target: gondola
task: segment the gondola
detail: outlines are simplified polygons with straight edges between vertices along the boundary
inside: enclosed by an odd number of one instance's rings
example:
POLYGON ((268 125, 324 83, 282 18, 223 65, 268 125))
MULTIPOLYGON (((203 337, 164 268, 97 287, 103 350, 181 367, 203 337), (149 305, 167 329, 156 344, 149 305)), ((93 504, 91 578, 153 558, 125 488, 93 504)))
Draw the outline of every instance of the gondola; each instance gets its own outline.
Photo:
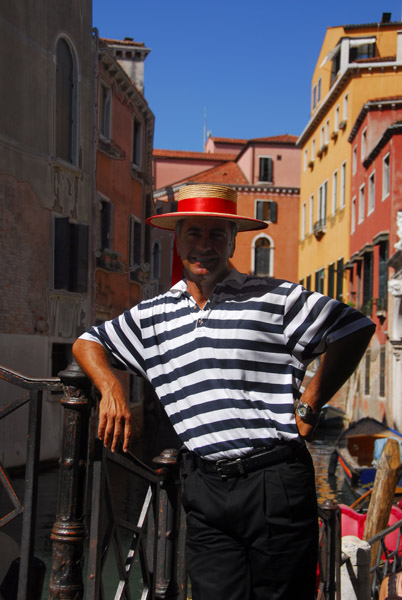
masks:
MULTIPOLYGON (((334 475, 338 460, 345 475, 345 480, 355 495, 360 496, 373 487, 378 461, 385 443, 389 437, 396 439, 402 448, 402 434, 395 430, 370 417, 365 417, 353 423, 339 435, 334 452, 329 461, 329 475, 334 475)), ((402 477, 398 482, 395 494, 402 495, 402 477)))

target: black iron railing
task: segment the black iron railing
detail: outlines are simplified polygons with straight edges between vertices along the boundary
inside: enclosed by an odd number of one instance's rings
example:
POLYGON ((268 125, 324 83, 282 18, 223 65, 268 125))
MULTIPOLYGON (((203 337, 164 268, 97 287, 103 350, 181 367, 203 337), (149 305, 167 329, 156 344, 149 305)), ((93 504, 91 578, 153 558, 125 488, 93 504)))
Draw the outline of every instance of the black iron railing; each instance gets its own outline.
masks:
MULTIPOLYGON (((27 377, 16 372, 0 367, 0 379, 28 391, 26 395, 12 402, 0 409, 0 420, 6 419, 10 415, 16 411, 21 410, 24 405, 28 405, 27 441, 25 467, 25 481, 23 493, 20 497, 13 486, 11 479, 4 466, 0 463, 0 478, 3 488, 14 508, 6 514, 0 516, 0 529, 22 514, 22 525, 20 545, 22 551, 17 564, 13 566, 18 576, 18 586, 14 575, 9 578, 10 594, 14 592, 14 585, 18 590, 17 600, 35 599, 40 598, 40 593, 43 585, 44 569, 34 561, 34 547, 37 506, 39 455, 41 436, 42 406, 43 391, 62 391, 62 384, 58 378, 50 378, 41 380, 27 377)), ((24 414, 21 419, 27 419, 24 414)))
MULTIPOLYGON (((51 534, 53 553, 48 598, 78 599, 138 598, 145 600, 169 599, 186 600, 187 578, 184 557, 185 528, 181 505, 181 477, 177 451, 166 451, 154 460, 155 468, 150 468, 130 453, 110 453, 95 436, 95 399, 88 381, 76 364, 72 364, 59 378, 33 379, 0 367, 0 378, 27 391, 26 395, 0 409, 0 419, 4 419, 24 406, 28 407, 28 435, 23 500, 16 493, 6 469, 0 463, 0 481, 14 508, 0 517, 0 528, 19 516, 23 518, 18 580, 18 600, 39 600, 42 596, 43 572, 35 566, 34 550, 41 429, 42 396, 44 391, 63 392, 63 442, 60 464, 57 512, 51 534), (122 498, 122 488, 128 491, 126 500, 122 498)), ((340 600, 341 540, 341 516, 339 506, 330 500, 319 507, 320 533, 318 600, 340 600)), ((381 582, 386 575, 402 567, 399 547, 402 542, 402 520, 368 541, 372 546, 379 545, 377 561, 372 570, 372 598, 376 599, 381 582), (389 549, 386 544, 386 536, 398 530, 396 548, 389 549)))
POLYGON ((388 528, 382 531, 368 541, 374 551, 377 547, 376 561, 374 565, 371 569, 371 597, 375 600, 379 598, 379 590, 382 582, 386 575, 399 571, 402 566, 402 519, 388 528), (390 548, 386 538, 392 533, 395 533, 395 538, 392 543, 393 548, 390 548))
POLYGON ((320 523, 319 546, 318 569, 319 578, 318 585, 317 600, 339 600, 340 598, 341 537, 341 512, 339 506, 329 499, 324 504, 319 506, 319 517, 320 523))

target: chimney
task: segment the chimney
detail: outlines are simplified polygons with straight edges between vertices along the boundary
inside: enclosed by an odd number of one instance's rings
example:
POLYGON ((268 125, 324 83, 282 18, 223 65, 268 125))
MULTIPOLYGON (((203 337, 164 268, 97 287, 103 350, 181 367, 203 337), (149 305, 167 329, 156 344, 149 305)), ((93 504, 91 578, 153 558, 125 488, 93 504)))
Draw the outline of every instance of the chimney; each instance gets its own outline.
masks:
POLYGON ((381 23, 389 23, 391 20, 391 13, 389 12, 384 12, 386 13, 382 13, 382 18, 381 23))

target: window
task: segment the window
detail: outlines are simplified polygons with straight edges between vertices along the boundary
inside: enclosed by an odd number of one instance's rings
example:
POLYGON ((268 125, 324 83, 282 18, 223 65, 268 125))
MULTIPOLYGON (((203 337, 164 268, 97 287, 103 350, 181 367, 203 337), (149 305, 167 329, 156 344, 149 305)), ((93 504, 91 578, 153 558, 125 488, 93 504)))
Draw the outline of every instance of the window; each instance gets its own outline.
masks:
POLYGON ((272 252, 271 243, 268 237, 264 236, 259 238, 255 241, 254 250, 254 274, 257 276, 272 276, 272 252))
POLYGON ((355 175, 357 170, 357 147, 356 145, 353 149, 352 162, 352 174, 355 175))
POLYGON ((367 149, 367 128, 365 128, 362 133, 361 140, 361 161, 363 162, 366 157, 367 149))
POLYGON ((307 291, 311 291, 311 275, 309 274, 306 279, 306 289, 307 291))
POLYGON ((271 157, 259 157, 259 182, 273 182, 273 161, 271 157))
POLYGON ((382 179, 382 199, 384 199, 389 195, 390 191, 390 157, 389 153, 383 158, 382 179))
POLYGON ((314 161, 315 159, 315 139, 312 140, 311 155, 311 160, 314 161))
POLYGON ((344 263, 343 258, 341 258, 337 261, 336 266, 336 299, 340 301, 342 301, 343 297, 343 279, 344 263))
POLYGON ((57 41, 56 56, 56 70, 55 135, 55 149, 57 157, 71 163, 75 162, 76 156, 77 134, 76 78, 76 70, 72 53, 69 45, 65 39, 61 38, 57 41))
POLYGON ((364 221, 365 211, 365 184, 364 184, 360 186, 359 195, 358 219, 358 223, 360 224, 364 221))
POLYGON ((323 294, 324 292, 324 286, 325 270, 321 269, 315 272, 315 291, 316 291, 323 294))
POLYGON ((99 133, 103 136, 108 140, 112 139, 111 138, 111 89, 101 82, 100 87, 99 114, 99 133))
POLYGON ((341 172, 340 193, 340 207, 341 209, 345 207, 346 197, 346 162, 343 162, 341 166, 341 172))
POLYGON ((376 47, 375 40, 365 42, 361 39, 350 40, 349 58, 349 62, 353 62, 360 59, 366 59, 375 57, 376 47))
POLYGON ((377 303, 377 310, 385 311, 387 308, 387 302, 388 292, 387 288, 388 274, 388 241, 380 242, 379 249, 379 270, 378 274, 379 290, 379 297, 377 303))
POLYGON ((100 214, 99 223, 100 227, 99 232, 99 250, 102 251, 106 249, 112 250, 113 246, 113 227, 114 205, 110 202, 106 200, 100 200, 100 214))
POLYGON ((52 343, 51 364, 51 377, 57 377, 60 372, 66 369, 72 360, 72 344, 52 343))
POLYGON ((87 291, 88 281, 88 244, 89 238, 87 225, 71 223, 67 217, 55 217, 54 222, 54 289, 62 289, 73 292, 83 293, 87 291))
POLYGON ((133 137, 132 158, 132 162, 136 167, 141 168, 142 166, 142 126, 140 121, 134 116, 133 123, 133 137))
POLYGON ((335 107, 334 125, 334 131, 337 132, 339 131, 340 115, 340 107, 339 105, 335 107))
POLYGON ((332 184, 332 215, 336 214, 337 207, 337 203, 338 183, 338 172, 337 170, 333 173, 332 184))
POLYGON ((334 298, 335 284, 335 264, 331 263, 328 268, 328 288, 327 295, 332 298, 334 298))
POLYGON ((319 103, 321 99, 321 78, 319 78, 317 85, 317 102, 319 103))
POLYGON ((343 120, 346 122, 348 118, 348 94, 345 94, 343 104, 343 120))
POLYGON ((365 252, 363 258, 363 287, 362 308, 366 315, 371 316, 372 312, 372 305, 373 283, 373 252, 365 252))
POLYGON ((304 240, 306 236, 306 212, 307 206, 306 208, 306 203, 303 203, 302 208, 302 224, 301 239, 304 240))
POLYGON ((260 200, 256 200, 256 218, 263 221, 268 221, 273 223, 277 223, 277 215, 278 211, 277 202, 273 201, 260 200))
POLYGON ((385 397, 385 385, 386 377, 385 379, 386 365, 386 359, 385 346, 381 346, 380 351, 380 363, 379 384, 379 393, 380 397, 385 397))
POLYGON ((303 166, 303 170, 306 171, 308 164, 308 151, 306 148, 304 151, 303 166))
POLYGON ((375 172, 374 172, 369 176, 368 191, 368 204, 367 215, 369 215, 374 211, 375 207, 375 172))
POLYGON ((316 84, 313 88, 313 102, 312 100, 313 106, 313 110, 316 106, 317 102, 317 87, 316 84))
POLYGON ((327 146, 329 142, 329 131, 330 125, 329 120, 327 120, 325 126, 325 132, 324 141, 327 146))
POLYGON ((369 396, 370 392, 370 369, 371 357, 370 350, 367 350, 366 352, 364 361, 365 365, 365 373, 364 390, 364 394, 369 396))
POLYGON ((356 196, 354 196, 352 200, 351 213, 351 233, 354 233, 356 230, 356 196))
POLYGON ((142 261, 142 227, 141 223, 137 218, 130 214, 129 223, 129 264, 130 268, 141 265, 142 261))
POLYGON ((328 183, 326 180, 319 188, 318 214, 318 220, 321 225, 326 225, 327 200, 327 193, 328 183))
POLYGON ((325 130, 324 126, 322 126, 320 132, 320 148, 324 148, 323 147, 325 143, 325 130))
POLYGON ((333 56, 332 58, 331 75, 330 83, 332 86, 332 84, 335 80, 340 69, 340 63, 341 57, 340 46, 339 48, 333 56))
POLYGON ((310 200, 309 220, 309 234, 311 234, 313 233, 314 223, 314 195, 311 195, 310 200))

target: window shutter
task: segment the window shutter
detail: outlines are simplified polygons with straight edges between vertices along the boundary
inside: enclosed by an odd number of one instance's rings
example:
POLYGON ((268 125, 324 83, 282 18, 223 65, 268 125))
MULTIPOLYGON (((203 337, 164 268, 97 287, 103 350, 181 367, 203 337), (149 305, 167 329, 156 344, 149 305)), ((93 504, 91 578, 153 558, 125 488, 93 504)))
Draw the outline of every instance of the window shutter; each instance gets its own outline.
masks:
POLYGON ((70 226, 68 218, 60 217, 56 217, 54 223, 54 288, 69 290, 70 265, 70 226))
POLYGON ((277 220, 278 206, 276 201, 271 201, 270 204, 270 221, 273 223, 277 223, 277 220))
POLYGON ((70 262, 73 266, 73 271, 71 274, 71 290, 76 292, 83 293, 87 292, 88 282, 88 252, 89 230, 88 225, 79 224, 75 225, 71 225, 72 238, 74 238, 74 244, 72 244, 72 258, 75 258, 70 262))
POLYGON ((273 162, 272 158, 268 158, 267 161, 267 177, 266 181, 268 182, 272 182, 273 180, 273 162))

